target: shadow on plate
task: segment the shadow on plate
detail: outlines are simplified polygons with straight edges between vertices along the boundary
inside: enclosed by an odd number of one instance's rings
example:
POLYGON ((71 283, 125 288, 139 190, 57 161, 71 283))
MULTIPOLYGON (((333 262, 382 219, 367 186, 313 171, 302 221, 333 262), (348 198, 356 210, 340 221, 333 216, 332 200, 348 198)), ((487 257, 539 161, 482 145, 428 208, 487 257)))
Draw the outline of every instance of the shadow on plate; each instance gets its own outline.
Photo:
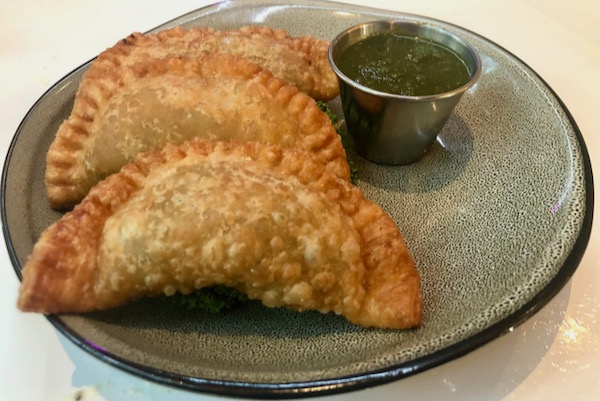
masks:
POLYGON ((409 165, 401 166, 388 166, 371 163, 357 156, 352 157, 357 167, 359 181, 391 192, 406 193, 423 193, 436 191, 450 184, 464 171, 470 160, 473 150, 473 134, 467 122, 459 115, 454 113, 450 118, 427 154, 419 161, 409 165))
POLYGON ((249 301, 218 313, 211 313, 183 308, 170 302, 163 297, 156 298, 145 298, 112 310, 89 313, 84 316, 109 330, 130 330, 134 332, 138 330, 166 330, 177 333, 200 333, 214 335, 258 336, 283 339, 328 336, 334 333, 350 333, 366 330, 348 322, 345 318, 332 313, 324 314, 312 310, 300 313, 282 308, 266 308, 258 301, 249 301))

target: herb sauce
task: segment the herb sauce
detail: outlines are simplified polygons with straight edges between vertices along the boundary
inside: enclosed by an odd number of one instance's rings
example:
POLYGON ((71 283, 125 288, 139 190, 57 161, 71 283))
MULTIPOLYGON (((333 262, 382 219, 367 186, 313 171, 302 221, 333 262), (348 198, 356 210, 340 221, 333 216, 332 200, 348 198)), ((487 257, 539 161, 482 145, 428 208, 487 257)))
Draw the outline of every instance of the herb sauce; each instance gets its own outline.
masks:
POLYGON ((383 92, 407 96, 420 96, 444 93, 455 89, 467 83, 470 79, 469 71, 463 60, 452 50, 438 43, 418 37, 397 35, 390 33, 372 35, 350 46, 341 54, 337 67, 348 77, 364 86, 383 92))

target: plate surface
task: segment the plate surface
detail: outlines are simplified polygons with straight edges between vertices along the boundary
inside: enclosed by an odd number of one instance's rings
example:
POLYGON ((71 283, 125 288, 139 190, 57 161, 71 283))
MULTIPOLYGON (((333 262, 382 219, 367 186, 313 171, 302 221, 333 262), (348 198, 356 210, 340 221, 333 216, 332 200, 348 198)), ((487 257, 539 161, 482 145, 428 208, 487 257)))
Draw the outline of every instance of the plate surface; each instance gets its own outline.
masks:
MULTIPOLYGON (((484 70, 481 80, 465 94, 431 151, 417 164, 399 167, 376 166, 353 155, 359 170, 359 187, 395 219, 413 253, 422 279, 424 302, 424 322, 418 330, 396 331, 364 329, 351 325, 338 316, 264 308, 254 303, 215 317, 177 309, 156 300, 143 300, 115 310, 95 314, 47 316, 50 322, 82 348, 113 365, 150 379, 194 390, 249 397, 295 397, 345 391, 398 379, 451 360, 493 339, 530 316, 554 296, 573 274, 588 242, 592 217, 593 193, 590 164, 583 139, 565 106, 538 75, 508 52, 475 33, 442 22, 417 16, 316 1, 296 1, 293 7, 277 1, 221 3, 185 15, 156 29, 178 25, 229 28, 258 23, 286 29, 291 35, 311 35, 327 39, 353 24, 380 18, 417 19, 447 29, 471 43, 481 55, 484 70)), ((54 85, 31 109, 16 132, 4 168, 2 180, 2 223, 8 250, 18 276, 40 232, 61 216, 49 208, 44 185, 45 154, 60 123, 68 116, 85 64, 54 85)))

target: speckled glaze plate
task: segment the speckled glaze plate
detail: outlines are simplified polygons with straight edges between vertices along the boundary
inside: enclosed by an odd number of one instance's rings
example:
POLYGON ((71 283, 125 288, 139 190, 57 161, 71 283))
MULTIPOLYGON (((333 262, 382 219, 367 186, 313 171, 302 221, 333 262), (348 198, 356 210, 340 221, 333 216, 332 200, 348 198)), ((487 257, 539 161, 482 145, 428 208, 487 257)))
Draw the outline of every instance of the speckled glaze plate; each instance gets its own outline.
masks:
MULTIPOLYGON (((430 152, 419 163, 401 167, 381 167, 356 157, 360 186, 368 197, 380 203, 396 220, 416 260, 423 282, 424 321, 418 330, 396 331, 365 329, 350 325, 339 316, 270 309, 251 303, 219 316, 200 315, 153 300, 145 300, 111 311, 81 315, 48 316, 49 321, 80 347, 110 364, 153 380, 189 389, 227 395, 253 397, 297 397, 347 391, 399 379, 456 358, 497 337, 529 317, 551 299, 573 274, 587 245, 591 226, 593 197, 591 169, 583 138, 566 108, 544 81, 515 56, 479 35, 439 21, 397 13, 323 2, 297 0, 293 7, 282 1, 224 2, 187 14, 156 29, 177 25, 227 28, 259 23, 286 29, 293 35, 309 34, 331 40, 337 32, 357 23, 382 18, 421 20, 447 29, 470 42, 481 54, 484 72, 478 84, 467 92, 430 152)), ((43 180, 45 154, 59 124, 68 116, 85 64, 54 85, 30 110, 15 135, 4 168, 2 180, 2 222, 8 250, 18 275, 40 232, 60 216, 48 207, 43 180)))

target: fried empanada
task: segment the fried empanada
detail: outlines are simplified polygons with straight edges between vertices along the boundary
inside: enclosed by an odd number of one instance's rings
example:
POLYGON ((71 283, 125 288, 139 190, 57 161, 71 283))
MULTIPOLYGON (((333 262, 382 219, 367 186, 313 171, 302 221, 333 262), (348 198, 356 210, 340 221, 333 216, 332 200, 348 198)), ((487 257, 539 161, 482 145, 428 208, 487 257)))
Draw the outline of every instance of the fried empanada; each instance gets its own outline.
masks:
POLYGON ((359 188, 331 174, 304 152, 256 142, 209 142, 196 139, 178 146, 169 144, 161 151, 146 153, 94 187, 82 202, 46 230, 36 244, 24 268, 18 303, 19 309, 46 313, 82 312, 116 307, 139 297, 179 292, 186 293, 205 286, 222 285, 232 287, 269 306, 342 314, 355 324, 385 328, 410 328, 421 323, 420 279, 411 255, 395 223, 380 207, 365 198, 359 188))
POLYGON ((340 138, 327 115, 320 110, 314 100, 255 64, 236 56, 217 54, 210 54, 194 59, 165 58, 149 60, 114 70, 82 83, 76 96, 70 117, 61 125, 48 151, 45 180, 51 206, 56 209, 70 208, 80 201, 99 180, 117 171, 141 152, 159 149, 168 143, 181 143, 198 135, 211 140, 237 140, 270 142, 286 147, 297 147, 308 151, 336 175, 349 180, 350 173, 344 150, 340 138))
POLYGON ((263 26, 247 26, 238 30, 220 31, 210 28, 195 28, 185 29, 178 26, 153 34, 134 33, 103 52, 93 61, 87 74, 92 79, 97 73, 101 75, 123 65, 129 65, 152 58, 179 57, 196 57, 208 53, 221 53, 237 55, 256 63, 287 83, 295 86, 317 100, 331 100, 339 94, 337 79, 328 62, 328 42, 308 36, 292 37, 282 30, 276 30, 263 26))

